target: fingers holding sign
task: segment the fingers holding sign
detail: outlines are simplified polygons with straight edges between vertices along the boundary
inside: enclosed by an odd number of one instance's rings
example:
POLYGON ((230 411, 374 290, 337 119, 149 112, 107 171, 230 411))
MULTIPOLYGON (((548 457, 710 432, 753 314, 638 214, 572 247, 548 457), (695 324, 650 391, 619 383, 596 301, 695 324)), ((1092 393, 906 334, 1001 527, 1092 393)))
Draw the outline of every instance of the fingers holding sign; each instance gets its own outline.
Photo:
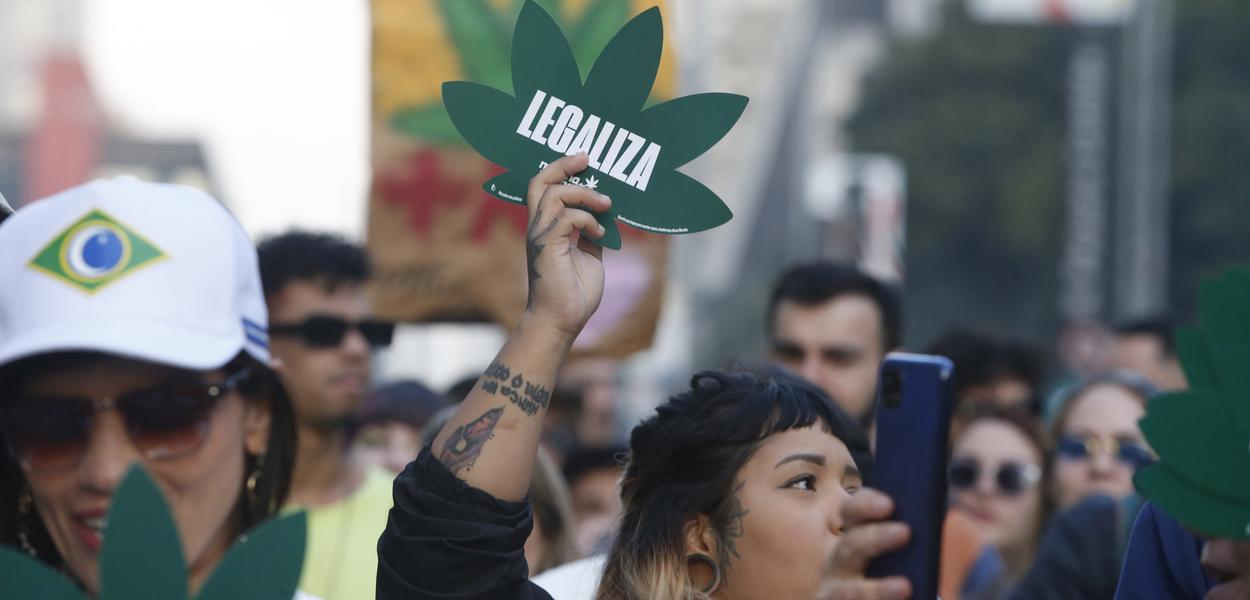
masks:
POLYGON ((870 562, 878 556, 903 547, 908 541, 910 533, 906 525, 895 522, 883 522, 892 514, 893 504, 889 497, 872 489, 863 489, 847 500, 841 508, 845 530, 830 560, 825 580, 818 595, 818 600, 903 600, 911 597, 911 587, 905 577, 891 577, 876 580, 864 575, 870 562))
POLYGON ((598 306, 602 297, 604 280, 601 248, 585 239, 599 239, 606 233, 593 214, 610 210, 611 202, 607 196, 581 186, 564 184, 567 179, 586 169, 589 160, 585 153, 562 158, 550 164, 530 181, 527 196, 527 207, 529 214, 526 248, 530 283, 527 316, 574 338, 598 306))

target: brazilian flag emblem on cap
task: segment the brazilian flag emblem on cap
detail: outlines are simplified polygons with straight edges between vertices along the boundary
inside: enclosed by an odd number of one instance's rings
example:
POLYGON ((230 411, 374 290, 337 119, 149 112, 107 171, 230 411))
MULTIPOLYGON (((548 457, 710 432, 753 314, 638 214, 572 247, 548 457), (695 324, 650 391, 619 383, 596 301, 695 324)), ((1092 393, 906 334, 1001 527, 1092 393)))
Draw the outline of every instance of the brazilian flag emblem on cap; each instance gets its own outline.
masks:
POLYGON ((30 261, 30 266, 87 293, 93 293, 133 272, 143 266, 167 257, 160 249, 115 219, 98 210, 93 210, 63 230, 30 261))

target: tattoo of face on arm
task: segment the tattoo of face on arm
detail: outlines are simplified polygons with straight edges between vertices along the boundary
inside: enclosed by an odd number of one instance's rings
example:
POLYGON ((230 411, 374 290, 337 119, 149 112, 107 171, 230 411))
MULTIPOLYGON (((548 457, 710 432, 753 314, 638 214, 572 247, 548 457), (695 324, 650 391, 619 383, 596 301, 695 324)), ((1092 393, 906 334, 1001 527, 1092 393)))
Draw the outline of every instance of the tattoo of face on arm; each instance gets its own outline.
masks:
POLYGON ((533 384, 525 380, 520 371, 514 374, 509 366, 498 361, 493 361, 485 371, 481 379, 480 388, 488 393, 504 397, 532 418, 540 409, 545 410, 549 405, 551 393, 545 386, 533 384))
POLYGON ((741 558, 736 548, 736 543, 744 534, 744 526, 743 519, 751 511, 743 508, 739 495, 747 482, 743 481, 736 484, 729 497, 725 499, 725 506, 723 512, 726 516, 722 531, 718 552, 722 569, 727 571, 730 561, 730 555, 734 558, 741 558))
POLYGON ((476 419, 456 429, 447 439, 439 456, 440 462, 454 474, 470 469, 480 454, 485 444, 490 438, 503 412, 503 407, 489 410, 476 419))

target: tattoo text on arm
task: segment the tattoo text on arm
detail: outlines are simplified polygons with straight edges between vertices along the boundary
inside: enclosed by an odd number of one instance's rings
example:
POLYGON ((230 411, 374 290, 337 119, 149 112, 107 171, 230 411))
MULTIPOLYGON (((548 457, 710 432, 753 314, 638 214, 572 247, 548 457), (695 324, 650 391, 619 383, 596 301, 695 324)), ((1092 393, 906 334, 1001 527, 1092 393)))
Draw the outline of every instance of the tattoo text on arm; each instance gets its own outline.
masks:
POLYGON ((454 474, 458 474, 463 470, 470 470, 480 454, 485 444, 490 438, 503 412, 503 407, 498 407, 487 411, 476 419, 457 428, 446 440, 439 456, 440 462, 454 474))
POLYGON ((487 368, 480 381, 481 389, 491 394, 502 396, 515 405, 529 416, 534 416, 540 409, 545 410, 550 403, 551 392, 544 386, 527 382, 519 371, 514 374, 510 367, 498 361, 494 361, 487 368))

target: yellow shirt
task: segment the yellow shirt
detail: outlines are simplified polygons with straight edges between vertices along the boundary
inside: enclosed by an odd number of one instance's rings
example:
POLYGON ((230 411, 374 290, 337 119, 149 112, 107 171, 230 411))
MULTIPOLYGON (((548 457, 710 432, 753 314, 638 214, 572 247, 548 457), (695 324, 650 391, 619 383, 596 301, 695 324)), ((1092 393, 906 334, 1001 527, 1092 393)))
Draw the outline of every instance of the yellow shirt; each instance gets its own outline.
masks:
POLYGON ((381 469, 373 468, 368 470, 361 485, 348 497, 337 503, 307 509, 308 534, 304 566, 300 586, 300 591, 327 600, 372 600, 376 597, 377 543, 386 525, 389 511, 392 506, 392 483, 394 475, 381 469))

